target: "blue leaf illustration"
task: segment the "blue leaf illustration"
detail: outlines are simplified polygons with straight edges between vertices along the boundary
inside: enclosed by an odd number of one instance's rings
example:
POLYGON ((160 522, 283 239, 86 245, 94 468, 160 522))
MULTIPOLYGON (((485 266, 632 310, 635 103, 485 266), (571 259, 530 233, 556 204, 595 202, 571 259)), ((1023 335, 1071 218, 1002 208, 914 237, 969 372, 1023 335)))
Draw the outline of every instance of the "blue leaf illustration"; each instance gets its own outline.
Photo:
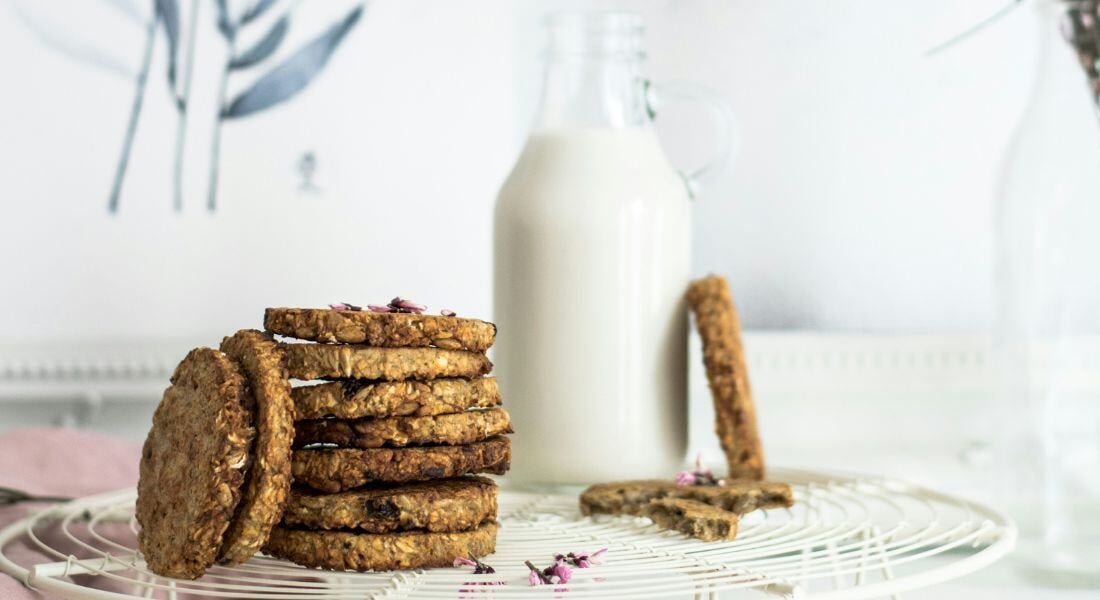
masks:
POLYGON ((217 27, 224 37, 228 40, 232 40, 235 35, 235 28, 229 21, 228 9, 226 0, 216 0, 217 16, 217 27))
POLYGON ((156 0, 156 12, 164 26, 168 43, 168 80, 170 85, 174 90, 176 78, 176 57, 178 46, 180 22, 178 5, 176 0, 156 0))
POLYGON ((250 48, 233 59, 228 66, 233 70, 248 68, 264 60, 274 53, 285 37, 289 26, 289 19, 285 14, 271 29, 266 35, 250 48))
POLYGON ((275 4, 276 0, 258 0, 251 8, 241 15, 240 21, 240 25, 246 25, 260 16, 275 4))
POLYGON ((229 119, 243 117, 268 108, 292 97, 305 88, 323 68, 337 47, 362 14, 364 6, 360 5, 353 10, 341 21, 332 26, 320 36, 303 47, 285 61, 263 76, 231 102, 222 112, 222 118, 229 119))

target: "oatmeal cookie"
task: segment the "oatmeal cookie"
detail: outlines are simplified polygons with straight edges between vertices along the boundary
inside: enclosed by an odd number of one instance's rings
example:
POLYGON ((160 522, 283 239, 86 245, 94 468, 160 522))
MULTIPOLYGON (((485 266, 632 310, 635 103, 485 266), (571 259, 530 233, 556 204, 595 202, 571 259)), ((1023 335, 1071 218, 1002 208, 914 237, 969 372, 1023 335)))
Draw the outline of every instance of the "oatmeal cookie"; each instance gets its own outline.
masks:
POLYGON ((415 529, 433 532, 451 532, 472 529, 484 521, 495 519, 497 512, 497 485, 485 477, 469 476, 457 478, 397 485, 382 485, 334 494, 319 494, 303 489, 293 489, 283 519, 282 526, 315 529, 353 529, 371 533, 385 533, 415 529))
POLYGON ((265 310, 264 325, 266 329, 280 335, 318 342, 363 344, 380 347, 413 347, 434 346, 447 349, 463 349, 482 353, 493 345, 496 332, 495 324, 474 319, 407 313, 383 313, 364 311, 298 308, 269 308, 265 310))
POLYGON ((294 432, 290 386, 282 353, 277 343, 269 336, 254 330, 242 330, 222 341, 221 350, 243 366, 256 405, 255 416, 256 438, 252 452, 253 461, 248 473, 243 496, 224 539, 218 559, 221 564, 235 565, 245 562, 262 547, 271 528, 280 520, 289 490, 291 470, 291 450, 294 432))
POLYGON ((727 282, 723 277, 713 275, 691 283, 686 295, 687 301, 695 315, 698 329, 702 339, 705 369, 713 398, 716 417, 716 431, 727 458, 730 478, 760 480, 764 478, 765 466, 763 449, 757 426, 756 413, 741 338, 739 319, 727 282))
POLYGON ((278 527, 273 530, 264 550, 267 555, 288 560, 307 567, 347 571, 377 571, 452 566, 456 557, 480 558, 494 552, 498 527, 495 522, 489 521, 472 530, 458 533, 408 532, 377 534, 336 531, 315 531, 278 527))
POLYGON ((487 374, 493 366, 484 354, 460 350, 451 350, 435 348, 382 348, 358 345, 343 345, 302 343, 298 344, 284 344, 290 377, 303 380, 341 378, 399 381, 409 379, 432 379, 450 377, 474 378, 487 374))
POLYGON ((407 482, 446 478, 475 473, 505 474, 509 466, 511 454, 510 441, 502 436, 461 446, 427 446, 399 448, 353 449, 302 449, 294 452, 293 463, 294 480, 321 492, 334 493, 358 487, 371 482, 407 482))
POLYGON ((364 448, 399 447, 430 444, 461 445, 483 440, 498 435, 512 433, 512 428, 508 412, 501 408, 496 408, 422 417, 403 417, 367 418, 350 420, 324 419, 301 421, 296 424, 295 445, 299 447, 314 444, 331 444, 345 448, 364 448))
POLYGON ((653 522, 662 528, 680 532, 691 537, 706 541, 731 540, 736 537, 740 517, 735 513, 698 501, 679 498, 664 498, 651 501, 641 507, 640 515, 650 518, 653 522))
POLYGON ((136 518, 141 527, 138 537, 141 551, 150 569, 159 575, 188 579, 198 578, 214 563, 226 531, 240 500, 254 432, 251 421, 252 401, 245 378, 234 361, 222 352, 208 348, 198 348, 191 351, 177 367, 154 414, 152 425, 144 444, 140 465, 136 518))
POLYGON ((300 420, 333 417, 347 419, 366 417, 427 416, 461 412, 469 408, 486 408, 500 405, 501 401, 498 384, 494 376, 474 379, 450 378, 421 381, 366 382, 361 380, 345 380, 297 387, 292 390, 296 416, 300 420))
POLYGON ((594 513, 639 515, 642 508, 652 500, 669 498, 694 500, 738 514, 743 514, 759 508, 785 508, 793 505, 792 489, 788 484, 776 482, 735 481, 722 485, 677 485, 674 481, 658 480, 638 480, 591 485, 580 496, 580 509, 585 516, 594 513))

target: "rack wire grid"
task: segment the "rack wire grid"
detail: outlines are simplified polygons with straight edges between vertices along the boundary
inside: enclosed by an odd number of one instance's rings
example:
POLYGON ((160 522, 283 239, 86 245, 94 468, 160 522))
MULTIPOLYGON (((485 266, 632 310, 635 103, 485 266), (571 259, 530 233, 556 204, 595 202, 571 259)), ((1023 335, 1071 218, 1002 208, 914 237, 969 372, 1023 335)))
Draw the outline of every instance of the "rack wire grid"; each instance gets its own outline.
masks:
POLYGON ((292 600, 387 598, 448 598, 504 600, 514 598, 694 598, 757 597, 837 599, 880 598, 950 580, 989 565, 1012 550, 1017 530, 1009 518, 986 506, 898 480, 775 469, 770 478, 791 483, 796 501, 791 509, 757 511, 744 515, 736 541, 703 542, 661 529, 644 518, 580 515, 576 496, 501 491, 497 552, 482 560, 496 569, 494 574, 473 575, 469 567, 371 573, 348 573, 313 570, 261 555, 238 567, 214 567, 198 581, 163 578, 150 572, 136 549, 135 492, 127 489, 48 507, 0 531, 0 569, 38 590, 62 597, 95 600, 146 598, 173 600, 242 598, 292 600), (554 554, 608 547, 604 564, 576 570, 568 584, 529 586, 525 559, 540 567, 550 564, 554 554), (11 549, 18 544, 50 557, 51 561, 23 567, 13 561, 11 549))

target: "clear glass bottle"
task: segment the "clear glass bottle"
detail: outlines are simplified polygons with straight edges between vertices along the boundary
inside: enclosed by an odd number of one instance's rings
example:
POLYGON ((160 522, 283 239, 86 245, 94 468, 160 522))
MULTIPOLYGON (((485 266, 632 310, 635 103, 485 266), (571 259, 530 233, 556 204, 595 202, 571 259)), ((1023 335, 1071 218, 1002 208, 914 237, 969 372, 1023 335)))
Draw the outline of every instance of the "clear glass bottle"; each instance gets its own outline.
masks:
POLYGON ((997 208, 997 277, 999 305, 996 338, 1000 363, 1000 395, 990 417, 998 424, 1003 491, 1024 531, 1036 540, 1031 557, 1057 572, 1100 576, 1100 238, 1100 129, 1094 95, 1082 66, 1094 66, 1098 57, 1066 40, 1061 31, 1073 36, 1073 11, 1088 3, 1059 0, 1037 1, 1042 54, 1033 94, 1005 159, 997 208))
MULTIPOLYGON (((495 369, 514 423, 512 481, 531 484, 574 484, 643 477, 671 477, 682 464, 687 450, 687 316, 682 298, 691 274, 691 184, 695 178, 677 172, 665 157, 651 124, 659 93, 700 99, 695 89, 654 87, 643 78, 642 23, 637 15, 626 13, 559 13, 549 19, 550 43, 541 105, 528 141, 499 195, 494 222, 495 292, 494 318, 499 327, 494 353, 495 369)), ((728 143, 720 145, 716 165, 728 156, 728 143)))

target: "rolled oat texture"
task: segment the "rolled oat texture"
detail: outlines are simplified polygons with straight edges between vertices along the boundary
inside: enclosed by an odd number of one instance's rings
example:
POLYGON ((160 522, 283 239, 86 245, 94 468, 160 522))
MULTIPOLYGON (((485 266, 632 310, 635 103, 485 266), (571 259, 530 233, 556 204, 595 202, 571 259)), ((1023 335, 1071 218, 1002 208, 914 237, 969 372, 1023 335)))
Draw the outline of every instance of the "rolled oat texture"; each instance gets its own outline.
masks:
POLYGON ((271 337, 255 330, 242 330, 222 341, 221 350, 242 365, 256 403, 255 417, 256 437, 252 452, 252 464, 248 473, 243 497, 226 534, 218 560, 223 564, 234 565, 244 563, 263 546, 271 529, 281 518, 291 484, 291 453, 294 431, 290 386, 281 349, 271 337))
POLYGON ((390 534, 377 534, 329 531, 314 531, 277 527, 273 532, 264 550, 269 555, 288 560, 307 567, 346 571, 380 571, 452 566, 455 557, 480 558, 494 552, 498 525, 490 521, 470 531, 452 533, 406 532, 390 534))
POLYGON ((505 437, 497 437, 461 446, 429 446, 398 448, 352 449, 302 449, 294 451, 293 474, 295 482, 306 485, 321 492, 334 493, 358 487, 373 482, 406 482, 457 477, 468 474, 483 473, 502 475, 508 470, 510 462, 510 441, 505 437))
POLYGON ((333 417, 347 419, 366 417, 427 416, 461 412, 469 408, 484 408, 497 406, 502 402, 495 377, 483 377, 478 379, 449 378, 420 381, 369 382, 360 380, 345 380, 297 387, 292 390, 296 416, 300 420, 333 417))
POLYGON ((363 311, 299 308, 269 308, 265 310, 264 325, 266 329, 279 335, 318 342, 362 344, 381 347, 415 347, 434 346, 447 349, 463 349, 482 353, 491 347, 495 338, 496 328, 494 324, 474 319, 410 313, 382 313, 363 311))
POLYGON ((252 401, 245 378, 235 362, 222 352, 208 348, 198 348, 191 351, 177 367, 154 414, 152 426, 144 443, 140 465, 136 518, 141 527, 138 538, 141 551, 150 570, 162 576, 189 579, 199 578, 214 563, 230 522, 239 503, 249 461, 249 449, 255 433, 252 427, 252 401))

